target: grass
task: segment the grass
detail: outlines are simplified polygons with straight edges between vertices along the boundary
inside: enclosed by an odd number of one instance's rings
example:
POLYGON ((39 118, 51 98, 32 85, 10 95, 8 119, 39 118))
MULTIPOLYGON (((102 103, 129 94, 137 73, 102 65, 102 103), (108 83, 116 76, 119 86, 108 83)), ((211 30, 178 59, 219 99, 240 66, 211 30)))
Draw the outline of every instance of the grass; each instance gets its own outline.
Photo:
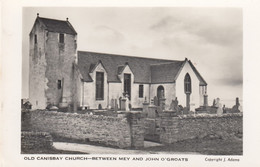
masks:
MULTIPOLYGON (((139 149, 141 150, 149 152, 169 152, 169 155, 171 152, 188 153, 199 153, 205 155, 243 155, 243 143, 241 139, 224 140, 222 139, 192 139, 188 140, 182 141, 166 145, 150 147, 139 149)), ((76 151, 70 151, 58 150, 52 147, 52 148, 37 149, 23 150, 22 150, 21 154, 88 154, 76 151)), ((89 143, 88 144, 95 145, 99 145, 101 144, 93 143, 89 143)))
POLYGON ((189 139, 191 140, 187 140, 174 143, 168 145, 145 148, 144 150, 148 151, 152 151, 177 152, 184 152, 182 153, 189 152, 195 152, 206 155, 243 155, 243 143, 241 139, 224 140, 222 139, 189 139))

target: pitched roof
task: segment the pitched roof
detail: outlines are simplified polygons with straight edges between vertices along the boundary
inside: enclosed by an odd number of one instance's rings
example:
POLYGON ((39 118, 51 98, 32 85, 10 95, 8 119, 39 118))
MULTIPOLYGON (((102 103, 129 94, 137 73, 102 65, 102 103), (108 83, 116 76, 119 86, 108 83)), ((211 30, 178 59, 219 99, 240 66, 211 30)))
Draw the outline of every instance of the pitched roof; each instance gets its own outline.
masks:
POLYGON ((194 71, 200 82, 200 85, 203 86, 207 86, 207 83, 197 70, 191 61, 190 60, 188 61, 191 67, 194 71))
MULTIPOLYGON (((82 75, 84 81, 91 82, 92 80, 89 74, 93 69, 96 64, 100 61, 106 70, 108 75, 108 82, 121 82, 119 78, 118 79, 118 74, 121 74, 127 64, 133 72, 134 76, 134 82, 139 83, 168 83, 175 82, 180 71, 185 63, 185 59, 184 61, 169 60, 161 59, 146 58, 129 56, 111 54, 91 52, 78 51, 78 65, 82 75)), ((190 63, 199 80, 201 85, 206 84, 205 80, 201 76, 191 62, 190 63)))
POLYGON ((91 77, 89 75, 89 71, 91 64, 95 64, 99 61, 101 61, 106 69, 106 70, 108 74, 108 82, 121 82, 118 77, 118 76, 123 68, 127 62, 129 66, 133 73, 135 78, 134 82, 143 83, 150 83, 151 81, 151 74, 150 65, 153 64, 176 62, 172 60, 157 59, 147 58, 137 57, 118 55, 102 53, 78 51, 78 62, 79 68, 85 81, 88 82, 92 81, 91 77))
POLYGON ((174 62, 173 62, 165 64, 159 64, 151 65, 151 83, 164 83, 175 82, 176 79, 185 62, 186 61, 176 61, 174 62))
POLYGON ((48 31, 62 33, 76 35, 77 33, 73 27, 70 23, 70 22, 66 20, 67 21, 59 20, 51 19, 47 18, 37 17, 37 21, 38 20, 45 25, 45 26, 48 31))

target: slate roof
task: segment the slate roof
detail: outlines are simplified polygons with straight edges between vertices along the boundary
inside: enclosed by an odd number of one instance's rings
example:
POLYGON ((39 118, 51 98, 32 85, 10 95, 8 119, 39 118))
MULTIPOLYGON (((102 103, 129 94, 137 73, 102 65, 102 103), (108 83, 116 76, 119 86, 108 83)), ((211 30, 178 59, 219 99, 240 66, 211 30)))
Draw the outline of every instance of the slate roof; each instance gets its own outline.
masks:
MULTIPOLYGON (((180 61, 160 59, 145 58, 120 55, 101 53, 92 52, 78 51, 78 65, 82 75, 84 81, 91 82, 92 80, 89 74, 93 69, 93 68, 100 60, 108 74, 108 82, 121 82, 119 78, 118 79, 118 74, 121 74, 124 69, 126 64, 128 64, 134 75, 134 83, 174 83, 179 72, 183 66, 185 61, 180 61)), ((206 83, 200 75, 197 70, 194 70, 200 81, 206 83)))
POLYGON ((180 71, 185 63, 185 61, 176 61, 174 62, 173 62, 165 64, 161 64, 151 65, 151 83, 168 83, 175 82, 180 71))
POLYGON ((200 81, 200 85, 202 86, 206 86, 207 84, 203 77, 202 77, 195 67, 190 60, 188 61, 191 66, 191 67, 194 71, 196 75, 199 79, 200 81))
POLYGON ((45 25, 45 26, 48 31, 62 33, 76 35, 77 33, 73 27, 70 23, 70 22, 66 20, 67 21, 59 20, 51 19, 47 18, 37 17, 37 21, 38 20, 45 25))

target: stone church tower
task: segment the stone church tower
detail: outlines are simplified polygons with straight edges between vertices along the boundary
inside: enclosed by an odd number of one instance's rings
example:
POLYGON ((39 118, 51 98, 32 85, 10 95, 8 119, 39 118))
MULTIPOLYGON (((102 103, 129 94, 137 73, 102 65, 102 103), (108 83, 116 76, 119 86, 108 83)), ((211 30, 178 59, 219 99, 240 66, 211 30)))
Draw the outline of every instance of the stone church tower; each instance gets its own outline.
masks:
POLYGON ((77 59, 77 34, 76 32, 68 20, 64 21, 45 18, 41 18, 37 13, 37 17, 30 33, 30 50, 29 61, 30 65, 29 76, 29 98, 32 105, 33 109, 44 109, 50 104, 58 106, 62 104, 65 105, 73 103, 73 98, 74 68, 74 63, 77 59))

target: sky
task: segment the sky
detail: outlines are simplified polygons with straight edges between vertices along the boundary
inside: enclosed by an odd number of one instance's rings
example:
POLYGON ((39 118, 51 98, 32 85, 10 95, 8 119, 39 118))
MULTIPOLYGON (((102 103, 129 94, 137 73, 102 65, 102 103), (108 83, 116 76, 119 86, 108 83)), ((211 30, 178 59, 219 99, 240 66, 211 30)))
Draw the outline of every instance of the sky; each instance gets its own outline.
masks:
POLYGON ((178 60, 183 60, 187 58, 192 61, 195 66, 208 84, 208 90, 209 102, 218 97, 222 100, 222 103, 230 107, 235 104, 235 98, 238 97, 242 100, 243 84, 243 14, 241 8, 207 8, 159 7, 112 7, 64 8, 35 8, 23 8, 23 39, 22 94, 23 98, 28 98, 29 68, 29 35, 38 12, 41 18, 42 17, 64 20, 68 19, 78 34, 78 50, 83 51, 89 51, 118 54, 133 56, 178 60))

